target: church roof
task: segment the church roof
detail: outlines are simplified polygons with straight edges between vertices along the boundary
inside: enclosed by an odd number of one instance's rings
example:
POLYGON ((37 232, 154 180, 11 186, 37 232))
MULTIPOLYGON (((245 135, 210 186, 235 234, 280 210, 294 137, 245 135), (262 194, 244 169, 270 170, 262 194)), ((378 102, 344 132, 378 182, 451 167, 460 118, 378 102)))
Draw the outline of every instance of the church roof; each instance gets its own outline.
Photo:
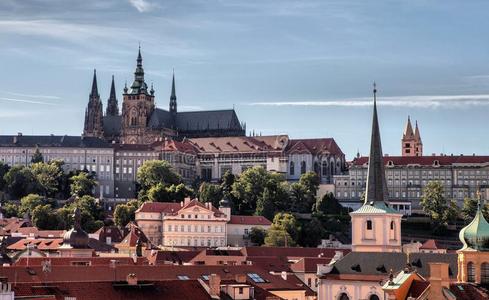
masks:
POLYGON ((121 133, 121 128, 122 116, 118 115, 107 115, 103 117, 103 123, 104 135, 108 137, 113 136, 117 136, 121 133))
POLYGON ((484 217, 481 210, 480 205, 480 201, 479 199, 478 209, 474 218, 466 227, 462 228, 459 234, 459 238, 463 244, 462 250, 469 248, 480 251, 489 251, 489 224, 484 217))
POLYGON ((149 119, 148 126, 149 127, 154 129, 171 128, 172 126, 172 120, 170 112, 167 111, 163 109, 157 108, 156 108, 151 115, 149 119))
POLYGON ((403 138, 413 138, 414 136, 413 129, 411 123, 409 115, 408 118, 403 134, 403 138))
POLYGON ((0 147, 37 147, 35 146, 44 147, 57 147, 76 148, 80 147, 91 148, 111 148, 110 144, 101 138, 93 137, 71 136, 63 135, 65 136, 55 135, 0 135, 0 147))
POLYGON ((344 155, 343 153, 333 138, 317 138, 315 139, 291 139, 287 146, 287 152, 306 152, 310 153, 314 155, 324 152, 328 152, 332 155, 344 155))
POLYGON ((242 129, 234 109, 228 110, 218 110, 200 111, 178 112, 176 116, 176 129, 184 131, 223 130, 229 129, 234 130, 240 130, 242 129))

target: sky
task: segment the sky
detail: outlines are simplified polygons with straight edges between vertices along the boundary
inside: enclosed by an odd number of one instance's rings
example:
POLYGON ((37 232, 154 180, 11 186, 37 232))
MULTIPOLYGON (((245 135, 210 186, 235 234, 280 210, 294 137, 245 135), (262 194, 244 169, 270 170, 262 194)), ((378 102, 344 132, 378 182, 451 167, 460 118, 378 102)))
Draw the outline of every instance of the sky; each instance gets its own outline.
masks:
POLYGON ((358 152, 368 155, 372 109, 372 82, 377 82, 380 126, 384 153, 399 156, 402 134, 408 115, 419 123, 425 154, 489 154, 489 32, 489 1, 428 0, 386 1, 313 0, 309 1, 277 0, 104 0, 0 0, 0 134, 81 134, 93 71, 97 69, 99 91, 105 106, 109 94, 110 78, 114 75, 120 105, 124 82, 132 83, 138 47, 140 43, 147 84, 154 83, 157 107, 168 108, 172 70, 175 69, 178 110, 222 109, 235 108, 239 117, 247 126, 247 130, 266 135, 287 133, 292 138, 334 137, 349 160, 358 152))

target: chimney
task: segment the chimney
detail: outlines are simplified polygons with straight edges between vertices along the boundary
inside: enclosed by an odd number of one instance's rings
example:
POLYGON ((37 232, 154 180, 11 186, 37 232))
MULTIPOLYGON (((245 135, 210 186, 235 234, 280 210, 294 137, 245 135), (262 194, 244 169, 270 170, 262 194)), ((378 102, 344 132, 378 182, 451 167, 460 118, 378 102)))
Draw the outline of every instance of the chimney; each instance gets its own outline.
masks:
POLYGON ((209 293, 211 297, 219 297, 220 295, 220 287, 221 279, 219 275, 215 274, 211 274, 210 276, 209 274, 209 293))
POLYGON ((286 271, 282 271, 281 274, 281 276, 283 280, 287 280, 287 272, 286 271))
POLYGON ((191 198, 190 197, 186 197, 184 200, 184 205, 186 205, 190 203, 191 202, 191 198))
POLYGON ((235 281, 238 283, 246 283, 246 275, 244 274, 236 274, 235 277, 235 281))
POLYGON ((429 263, 430 273, 429 281, 431 285, 430 290, 430 300, 444 300, 445 298, 443 294, 443 288, 449 288, 449 284, 450 280, 449 275, 449 263, 429 263))
POLYGON ((137 277, 135 273, 131 273, 127 275, 126 280, 128 284, 129 285, 133 286, 138 284, 138 282, 137 277))
POLYGON ((184 206, 184 202, 182 201, 180 203, 182 208, 184 206))

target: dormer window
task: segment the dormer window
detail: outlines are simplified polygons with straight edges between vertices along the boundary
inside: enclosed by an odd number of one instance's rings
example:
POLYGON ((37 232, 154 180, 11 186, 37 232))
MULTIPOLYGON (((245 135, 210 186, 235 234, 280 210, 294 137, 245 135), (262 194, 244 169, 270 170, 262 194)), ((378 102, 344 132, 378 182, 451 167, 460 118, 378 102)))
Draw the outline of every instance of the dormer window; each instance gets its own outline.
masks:
POLYGON ((393 161, 389 160, 387 165, 390 167, 393 167, 394 165, 393 161))
POLYGON ((441 164, 439 164, 439 160, 434 160, 433 164, 436 168, 437 167, 441 164))

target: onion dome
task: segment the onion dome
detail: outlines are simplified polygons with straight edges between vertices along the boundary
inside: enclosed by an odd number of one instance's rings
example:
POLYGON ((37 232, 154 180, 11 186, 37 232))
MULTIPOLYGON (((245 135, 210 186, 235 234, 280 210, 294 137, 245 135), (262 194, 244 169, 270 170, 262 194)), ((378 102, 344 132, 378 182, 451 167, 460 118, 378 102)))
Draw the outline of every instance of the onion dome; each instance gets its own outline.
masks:
POLYGON ((63 247, 70 247, 74 249, 83 249, 88 248, 89 238, 88 234, 81 228, 81 213, 79 208, 75 208, 74 213, 74 228, 66 232, 63 237, 63 247))
POLYGON ((477 212, 472 222, 462 229, 459 234, 459 238, 463 244, 463 249, 470 248, 479 251, 489 251, 489 224, 483 215, 481 208, 481 203, 479 198, 477 212))

